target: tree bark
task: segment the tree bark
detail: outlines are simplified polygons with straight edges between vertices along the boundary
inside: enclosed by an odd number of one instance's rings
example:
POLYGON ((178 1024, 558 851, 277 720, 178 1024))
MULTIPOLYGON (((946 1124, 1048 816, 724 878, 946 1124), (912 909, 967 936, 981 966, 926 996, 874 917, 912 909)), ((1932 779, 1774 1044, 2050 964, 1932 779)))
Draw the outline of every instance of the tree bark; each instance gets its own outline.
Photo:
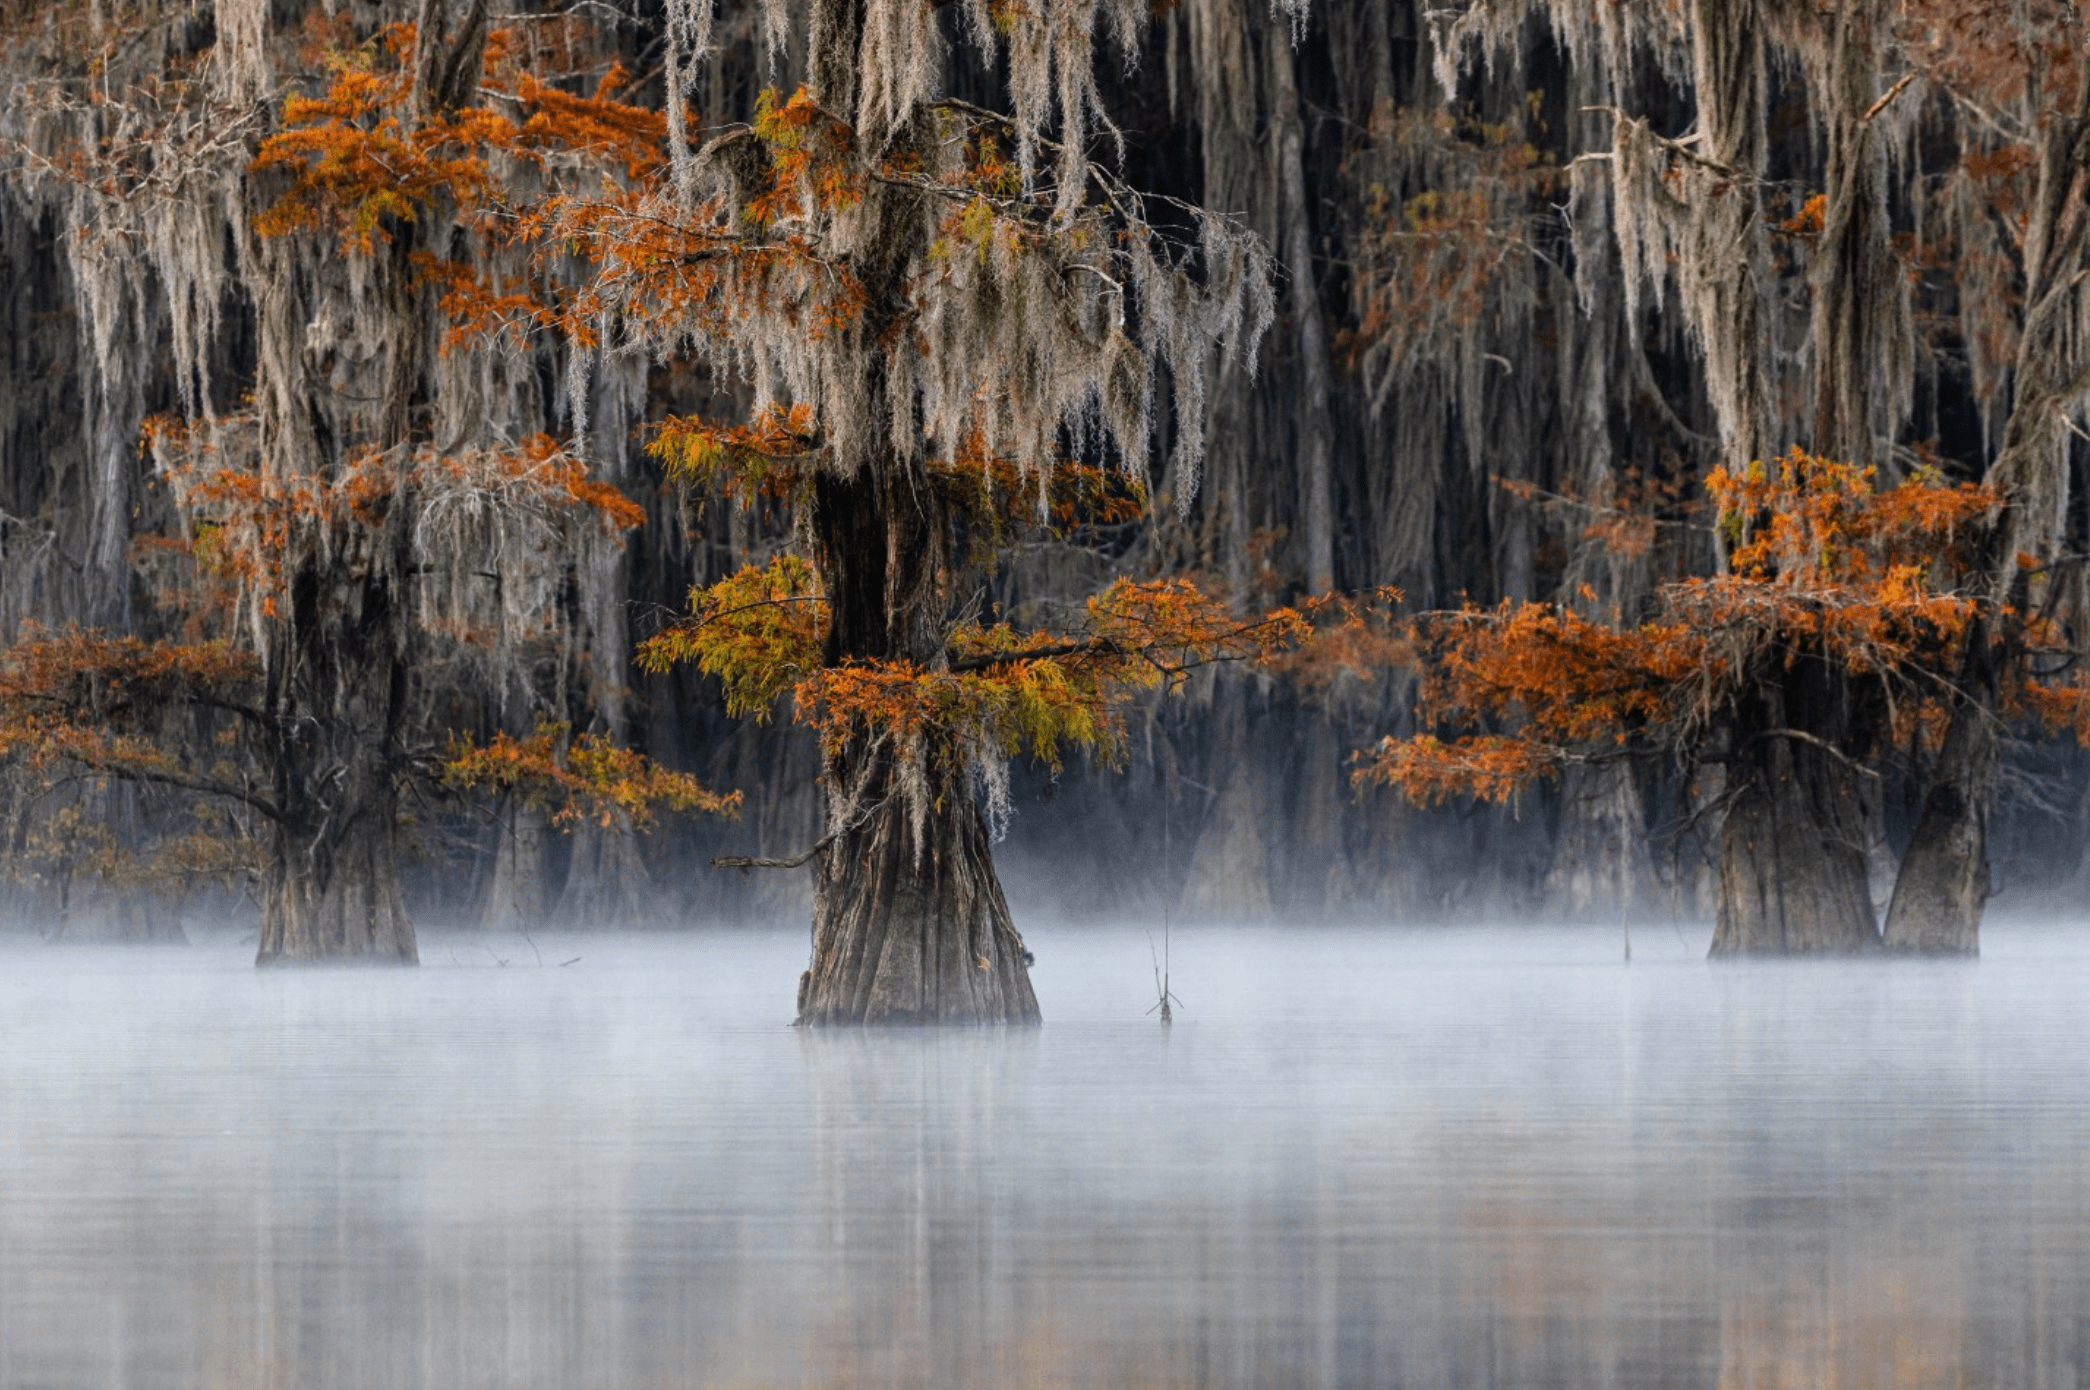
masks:
MULTIPOLYGON (((2014 657, 2006 647, 1997 609, 1994 605, 1967 630, 1958 691, 1944 740, 1927 785, 1920 817, 1896 873, 1883 934, 1884 944, 1891 950, 1916 954, 1975 955, 1991 878, 1987 847, 1998 754, 1997 734, 2002 696, 2000 673, 2014 657)), ((2016 581, 2010 505, 1990 529, 1982 547, 1992 556, 1985 568, 2005 586, 2001 591, 2020 604, 2026 596, 2016 581), (1994 557, 2003 554, 2012 557, 2006 570, 1994 557)))
POLYGON ((1562 814, 1551 863, 1543 887, 1550 907, 1577 918, 1614 911, 1622 915, 1651 902, 1654 873, 1640 788, 1630 767, 1614 763, 1570 770, 1562 781, 1562 814))
POLYGON ((1796 777, 1771 783, 1755 782, 1743 790, 1727 813, 1720 836, 1719 905, 1711 955, 1861 953, 1878 946, 1862 851, 1851 843, 1828 837, 1818 791, 1796 777))
POLYGON ((1774 391, 1767 291, 1770 281, 1761 178, 1768 159, 1766 117, 1769 83, 1763 16, 1758 0, 1693 0, 1690 9, 1699 128, 1706 158, 1739 174, 1708 183, 1700 192, 1704 204, 1694 211, 1683 249, 1686 308, 1702 334, 1707 392, 1718 418, 1723 463, 1736 470, 1771 454, 1774 391))
POLYGON ((1979 950, 1979 929, 1990 885, 1987 839, 1995 756, 1994 715, 1974 700, 1963 700, 1956 709, 1926 794, 1922 813, 1896 877, 1885 924, 1884 943, 1892 951, 1935 955, 1977 955, 1979 950))
POLYGON ((1815 259, 1811 335, 1815 397, 1815 452, 1843 462, 1888 462, 1897 430, 1908 411, 1913 379, 1913 328, 1906 271, 1892 249, 1885 144, 1875 124, 1880 96, 1876 31, 1882 21, 1872 0, 1856 0, 1833 11, 1825 90, 1827 148, 1823 227, 1815 259))
POLYGON ((496 841, 493 870, 479 924, 483 930, 506 932, 527 929, 543 919, 546 891, 546 817, 542 811, 513 799, 505 805, 495 824, 496 841))
MULTIPOLYGON (((986 829, 966 783, 963 753, 932 731, 907 753, 866 732, 826 761, 823 778, 829 805, 828 824, 845 827, 821 856, 815 896, 812 967, 801 980, 797 1020, 802 1024, 1030 1023, 1039 1020, 1023 947, 995 874, 986 829)), ((942 663, 942 588, 936 581, 947 532, 931 488, 907 475, 919 467, 891 456, 845 480, 824 474, 815 486, 814 531, 832 616, 827 643, 827 662, 904 657, 932 666, 942 663)))
POLYGON ((395 516, 343 552, 306 554, 290 587, 289 612, 272 637, 266 663, 278 734, 273 800, 281 812, 265 886, 257 965, 342 960, 418 964, 414 932, 401 889, 398 847, 400 744, 409 675, 403 652, 403 615, 393 585, 406 570, 404 527, 395 516))
POLYGON ((1300 400, 1297 407, 1300 550, 1308 592, 1320 595, 1334 588, 1333 428, 1330 415, 1331 379, 1329 356, 1313 259, 1312 224, 1304 171, 1304 130, 1289 26, 1279 21, 1266 24, 1273 117, 1271 136, 1275 147, 1279 193, 1276 199, 1287 276, 1286 292, 1299 360, 1300 400))
POLYGON ((1770 685, 1728 768, 1735 793, 1719 832, 1719 899, 1711 955, 1776 954, 1858 954, 1878 948, 1879 937, 1870 896, 1864 837, 1867 815, 1858 773, 1832 750, 1851 741, 1848 728, 1823 727, 1824 692, 1805 690, 1811 679, 1834 679, 1803 659, 1791 677, 1799 692, 1770 685), (1812 714, 1819 733, 1784 725, 1785 714, 1812 714))
POLYGON ((1961 690, 1919 821, 1896 878, 1884 939, 1892 949, 1928 954, 1974 954, 1990 885, 1986 835, 1994 798, 1995 728, 2001 716, 2000 674, 2015 656, 2004 644, 2003 606, 2027 601, 2019 554, 2050 555, 2067 489, 2065 431, 2072 428, 2070 416, 2090 383, 2090 356, 2082 347, 2080 285, 2090 270, 2090 162, 2083 153, 2090 136, 2090 58, 2078 57, 2072 107, 2052 114, 2042 134, 2038 188, 2025 230, 2026 314, 2015 367, 2015 395, 2001 450, 1986 478, 2008 499, 1985 539, 1985 614, 1968 629, 1961 690))
MULTIPOLYGON (((815 896, 813 966, 801 980, 797 1015, 801 1024, 1026 1023, 1039 1019, 1024 952, 994 871, 987 832, 971 796, 965 752, 932 727, 909 748, 868 728, 826 758, 823 774, 830 830, 841 830, 822 855, 815 896)), ((860 248, 852 263, 867 296, 863 320, 835 349, 856 359, 839 378, 861 383, 861 417, 880 422, 857 458, 838 460, 816 476, 811 506, 814 555, 831 612, 822 658, 829 665, 899 659, 933 670, 948 665, 944 645, 954 571, 954 530, 918 452, 894 445, 893 418, 911 419, 917 403, 892 388, 881 343, 910 314, 907 254, 919 225, 919 194, 887 187, 873 191, 859 210, 860 248)))
POLYGON ((883 771, 883 803, 822 853, 816 894, 813 964, 800 983, 799 1024, 1036 1024, 1040 1013, 1029 979, 1024 943, 1016 931, 995 873, 983 818, 968 795, 940 797, 919 827, 889 782, 895 771, 887 757, 883 771))
POLYGON ((257 966, 329 961, 383 964, 418 964, 415 935, 402 893, 396 844, 397 804, 388 776, 353 778, 329 816, 307 840, 300 825, 280 830, 278 852, 270 867, 264 893, 257 966))
POLYGON ((571 856, 566 880, 553 914, 561 926, 572 930, 655 926, 663 917, 650 874, 636 844, 632 827, 621 816, 617 824, 607 828, 591 822, 577 827, 570 834, 571 856))

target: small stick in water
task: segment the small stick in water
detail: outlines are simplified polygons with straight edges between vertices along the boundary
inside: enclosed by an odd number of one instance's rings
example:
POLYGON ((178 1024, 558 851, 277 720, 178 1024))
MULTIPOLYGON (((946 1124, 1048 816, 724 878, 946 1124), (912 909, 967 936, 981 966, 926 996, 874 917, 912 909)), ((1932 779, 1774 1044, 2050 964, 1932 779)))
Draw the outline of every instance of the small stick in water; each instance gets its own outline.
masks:
MULTIPOLYGON (((1169 976, 1167 966, 1167 953, 1169 932, 1167 916, 1164 912, 1164 940, 1160 956, 1154 960, 1155 983, 1157 991, 1157 1003, 1148 1010, 1147 1014, 1153 1014, 1158 1009, 1161 1023, 1165 1026, 1172 1025, 1171 1001, 1180 1006, 1182 1001, 1173 995, 1169 985, 1169 976)), ((1150 958, 1154 955, 1154 945, 1149 931, 1150 958)))

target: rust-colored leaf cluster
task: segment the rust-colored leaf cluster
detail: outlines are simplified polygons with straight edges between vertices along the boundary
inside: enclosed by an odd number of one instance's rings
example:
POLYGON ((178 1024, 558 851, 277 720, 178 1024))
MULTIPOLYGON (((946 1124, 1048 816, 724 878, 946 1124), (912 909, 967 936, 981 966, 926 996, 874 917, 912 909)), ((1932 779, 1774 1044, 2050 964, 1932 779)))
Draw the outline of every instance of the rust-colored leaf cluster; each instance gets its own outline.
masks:
POLYGON ((658 172, 666 126, 660 114, 613 99, 626 78, 620 68, 605 76, 592 96, 578 97, 543 82, 512 59, 515 37, 499 31, 487 43, 483 90, 501 105, 475 104, 452 110, 425 110, 412 71, 416 32, 412 24, 393 24, 364 46, 332 55, 336 74, 324 94, 286 97, 278 131, 263 142, 251 168, 255 174, 280 176, 288 186, 255 221, 263 237, 322 229, 338 234, 345 249, 367 255, 439 203, 470 219, 498 211, 519 173, 540 175, 557 158, 582 154, 599 167, 620 169, 634 183, 658 172))
POLYGON ((509 448, 440 453, 431 447, 356 451, 330 474, 279 474, 240 443, 252 430, 251 419, 227 418, 192 427, 160 416, 148 422, 147 437, 163 480, 182 507, 190 532, 186 548, 201 569, 269 619, 278 616, 283 590, 298 566, 315 554, 352 555, 364 548, 356 541, 407 512, 447 502, 478 510, 532 511, 565 515, 594 525, 613 538, 644 523, 645 510, 618 489, 593 477, 586 465, 548 435, 534 435, 509 448))
POLYGON ((1450 336, 1489 313, 1491 294, 1507 269, 1533 253, 1526 224, 1561 187, 1561 171, 1518 125, 1463 121, 1441 112, 1401 111, 1387 106, 1375 114, 1370 131, 1372 143, 1412 170, 1415 186, 1374 183, 1368 191, 1367 226, 1356 277, 1357 322, 1343 331, 1336 346, 1356 364, 1375 354, 1403 360, 1413 353, 1434 351, 1450 336))
POLYGON ((1736 475, 1717 469, 1707 480, 1728 552, 1728 573, 1664 585, 1643 622, 1597 622, 1564 603, 1522 603, 1423 615, 1411 627, 1423 676, 1416 736, 1385 739, 1359 759, 1358 781, 1391 785, 1423 803, 1460 795, 1500 800, 1572 763, 1665 753, 1691 760, 1717 752, 1733 707, 1770 674, 1801 659, 1823 662, 1886 690, 1907 718, 1917 719, 1954 674, 1959 644, 1981 604, 1962 588, 1978 555, 1974 542, 2000 504, 1994 490, 1920 475, 1892 488, 1875 489, 1873 471, 1796 452, 1736 475))
POLYGON ((670 476, 706 488, 718 487, 730 498, 794 498, 819 445, 810 407, 802 404, 787 407, 774 403, 759 412, 751 423, 738 426, 695 418, 670 416, 657 425, 646 450, 663 463, 670 476))
POLYGON ((564 829, 591 822, 605 828, 623 826, 643 830, 651 827, 659 811, 736 815, 743 796, 737 791, 721 794, 708 791, 691 775, 661 767, 636 751, 589 732, 574 735, 566 724, 547 722, 521 740, 501 731, 484 745, 464 738, 453 743, 440 767, 441 784, 457 793, 482 788, 520 798, 524 803, 548 813, 552 823, 564 829))
POLYGON ((1187 580, 1117 581, 1085 602, 1080 622, 1064 627, 1023 631, 1007 623, 960 622, 950 626, 941 660, 821 661, 828 611, 816 572, 803 560, 787 555, 692 594, 692 615, 642 645, 641 663, 656 671, 687 661, 722 682, 729 712, 763 718, 788 693, 796 720, 813 728, 831 753, 860 737, 983 750, 1002 758, 1024 753, 1056 768, 1070 746, 1112 760, 1122 749, 1124 706, 1137 692, 1178 687, 1194 669, 1216 662, 1266 659, 1297 646, 1313 634, 1310 617, 1290 607, 1247 620, 1187 580))
POLYGON ((13 645, 0 651, 0 764, 14 764, 44 783, 70 769, 243 798, 239 773, 208 751, 196 757, 187 720, 194 710, 217 711, 251 720, 259 717, 251 706, 261 673, 256 659, 224 642, 155 641, 76 628, 53 632, 31 624, 13 645))

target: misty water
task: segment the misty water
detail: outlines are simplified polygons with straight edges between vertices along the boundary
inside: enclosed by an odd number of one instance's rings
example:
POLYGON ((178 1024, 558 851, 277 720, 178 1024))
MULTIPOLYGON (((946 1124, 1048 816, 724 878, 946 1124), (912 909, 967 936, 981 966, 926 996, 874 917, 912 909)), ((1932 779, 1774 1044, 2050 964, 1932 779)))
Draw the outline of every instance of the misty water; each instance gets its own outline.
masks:
POLYGON ((190 948, 46 948, 25 932, 0 938, 0 1386, 16 1387, 386 1387, 1152 1386, 2055 1387, 2090 1384, 2090 928, 1993 927, 1980 963, 1705 964, 1702 932, 1640 927, 1629 965, 1612 930, 1224 930, 1191 926, 1173 934, 1174 1028, 1158 1027, 1144 929, 1030 930, 1046 1027, 1025 1032, 806 1033, 787 1026, 803 933, 426 938, 421 971, 254 971, 237 936, 201 934, 190 948))

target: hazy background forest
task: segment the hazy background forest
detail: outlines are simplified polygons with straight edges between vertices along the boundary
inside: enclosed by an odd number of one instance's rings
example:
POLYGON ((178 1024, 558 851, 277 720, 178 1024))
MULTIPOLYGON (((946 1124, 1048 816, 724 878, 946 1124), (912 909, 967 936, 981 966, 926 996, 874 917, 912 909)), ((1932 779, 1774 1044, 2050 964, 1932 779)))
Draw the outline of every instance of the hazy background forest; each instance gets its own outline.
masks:
MULTIPOLYGON (((1632 614, 1662 582, 1718 563, 1699 480, 1724 454, 1712 370, 1688 297, 1627 263, 1611 169, 1626 109, 1658 137, 1683 138, 1698 122, 1692 64, 1655 5, 1615 35, 1568 5, 1483 4, 1462 15, 1415 0, 1325 0, 1304 24, 1258 0, 1157 0, 1138 62, 1099 65, 1129 185, 1235 217, 1265 240, 1280 270, 1276 318, 1252 378, 1238 362, 1218 368, 1207 396, 1202 480, 1156 476, 1146 518, 1086 533, 1083 546, 1022 548, 993 578, 1001 609, 1077 599, 1117 575, 1197 575, 1247 610, 1314 592, 1398 586, 1413 607, 1557 599, 1595 614, 1632 614)), ((1251 672, 1208 672, 1136 714, 1125 768, 1016 769, 1014 814, 996 857, 1018 914, 1356 919, 1709 913, 1704 827, 1684 832, 1707 793, 1671 767, 1582 768, 1505 808, 1463 803, 1428 809, 1350 786, 1352 753, 1410 725, 1414 672, 1301 686, 1251 672)), ((547 591, 566 618, 562 643, 460 717, 479 732, 554 718, 611 735, 746 799, 739 821, 673 819, 630 841, 589 824, 563 831, 509 805, 433 806, 417 816, 408 901, 427 924, 695 923, 807 915, 810 877, 714 871, 714 854, 794 855, 819 837, 818 755, 805 730, 729 718, 695 671, 642 675, 632 645, 682 611, 689 586, 717 581, 789 540, 778 515, 664 479, 636 426, 674 410, 731 414, 742 389, 690 366, 622 359, 582 383, 584 426, 562 363, 546 357, 536 396, 547 428, 585 431, 600 471, 648 513, 624 546, 577 546, 547 591)), ((194 319, 237 325, 248 310, 228 278, 170 288, 155 256, 223 257, 222 246, 173 251, 92 235, 106 214, 52 163, 78 131, 30 98, 66 43, 106 43, 108 67, 192 64, 221 42, 219 5, 137 31, 119 0, 56 7, 6 0, 8 105, 0 115, 0 314, 0 643, 34 623, 152 633, 172 621, 155 588, 151 542, 178 523, 141 430, 192 390, 194 319)), ((2028 137, 1930 45, 1939 65, 1882 119, 1880 263, 1909 286, 1901 319, 1845 351, 1883 363, 1859 438, 1890 476, 1919 466, 1978 480, 2000 448, 2013 390, 2013 181, 2025 179, 2028 137)), ((50 789, 10 782, 5 807, 5 916, 76 934, 164 935, 174 918, 137 885, 193 883, 197 903, 224 903, 230 850, 183 837, 192 813, 178 794, 88 780, 50 789)), ((1828 352, 1811 332, 1832 112, 1818 104, 1820 54, 1797 27, 1771 53, 1767 156, 1774 445, 1810 441, 1802 385, 1828 352)), ((2004 911, 2077 885, 2090 803, 2090 766, 2069 742, 2010 747, 1991 852, 2004 911)), ((529 41, 570 55, 576 85, 619 57, 636 76, 630 99, 660 105, 663 12, 649 0, 532 5, 529 41)), ((746 117, 760 87, 796 84, 765 49, 754 7, 724 6, 692 91, 708 128, 746 117)), ((228 7, 279 34, 322 37, 370 23, 363 0, 273 0, 228 7)), ((1921 754, 1888 762, 1874 853, 1880 897, 1925 786, 1921 754)), ((2084 449, 2070 445, 2060 549, 2085 549, 2084 449)), ((1924 5, 1895 9, 1897 53, 1921 55, 1924 5)), ((255 347, 235 328, 214 337, 230 379, 255 347)))

